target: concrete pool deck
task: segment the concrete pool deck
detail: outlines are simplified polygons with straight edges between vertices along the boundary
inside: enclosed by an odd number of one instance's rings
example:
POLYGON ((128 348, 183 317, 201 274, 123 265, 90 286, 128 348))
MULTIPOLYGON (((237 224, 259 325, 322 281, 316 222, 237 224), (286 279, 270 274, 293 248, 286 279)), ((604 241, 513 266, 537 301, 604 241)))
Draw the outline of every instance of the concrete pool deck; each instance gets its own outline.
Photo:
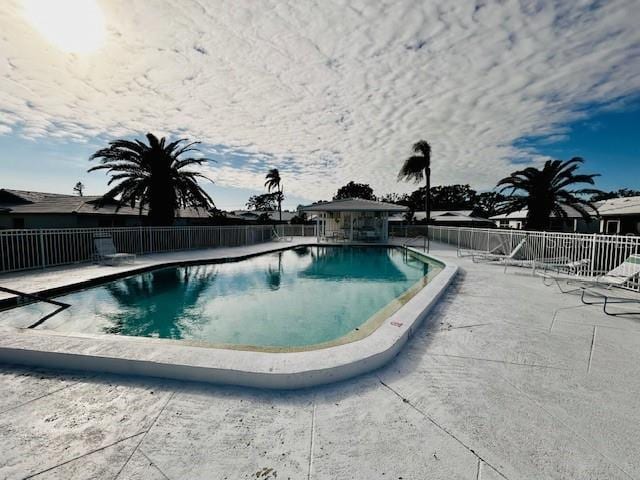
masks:
POLYGON ((502 268, 455 258, 455 250, 433 243, 432 253, 459 264, 460 274, 425 322, 396 358, 380 370, 338 384, 293 392, 277 392, 100 374, 88 374, 2 365, 0 369, 0 478, 94 478, 363 479, 383 478, 392 479, 621 479, 640 478, 640 320, 631 317, 607 318, 597 306, 583 306, 575 295, 564 295, 519 268, 503 274, 502 268))

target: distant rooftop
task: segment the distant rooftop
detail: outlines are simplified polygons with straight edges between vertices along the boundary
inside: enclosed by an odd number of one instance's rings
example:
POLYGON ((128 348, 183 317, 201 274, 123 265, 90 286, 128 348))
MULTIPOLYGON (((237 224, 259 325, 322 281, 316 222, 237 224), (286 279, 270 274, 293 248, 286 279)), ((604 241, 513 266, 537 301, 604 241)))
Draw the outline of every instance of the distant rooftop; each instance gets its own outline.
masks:
POLYGON ((624 215, 636 215, 640 214, 640 196, 636 196, 632 197, 616 198, 602 201, 595 203, 601 216, 624 215))
MULTIPOLYGON (((278 211, 243 210, 235 210, 228 213, 227 216, 229 218, 236 218, 246 220, 255 220, 261 215, 265 214, 272 220, 277 221, 281 218, 278 211)), ((298 212, 282 210, 282 221, 289 222, 293 217, 297 215, 298 212)))
POLYGON ((346 199, 343 199, 309 205, 302 207, 302 211, 312 212, 316 212, 320 211, 327 212, 333 211, 337 212, 344 211, 372 211, 395 212, 403 212, 408 210, 408 208, 404 206, 383 202, 353 198, 346 199))
MULTIPOLYGON (((524 209, 518 211, 505 214, 501 214, 490 217, 491 220, 516 220, 525 219, 529 210, 524 209)), ((567 215, 567 218, 582 218, 582 215, 575 209, 569 206, 562 206, 563 209, 567 215)), ((593 216, 597 216, 598 212, 586 206, 583 208, 593 216)), ((556 218, 558 216, 553 212, 551 215, 552 218, 556 218)))
MULTIPOLYGON (((98 201, 103 197, 99 196, 82 196, 7 189, 0 189, 0 213, 25 214, 80 214, 137 216, 141 213, 139 208, 121 204, 116 201, 108 201, 98 208, 98 201)), ((188 208, 179 210, 176 215, 180 218, 204 218, 210 216, 206 210, 188 208)), ((142 209, 142 214, 147 214, 147 209, 142 209)))

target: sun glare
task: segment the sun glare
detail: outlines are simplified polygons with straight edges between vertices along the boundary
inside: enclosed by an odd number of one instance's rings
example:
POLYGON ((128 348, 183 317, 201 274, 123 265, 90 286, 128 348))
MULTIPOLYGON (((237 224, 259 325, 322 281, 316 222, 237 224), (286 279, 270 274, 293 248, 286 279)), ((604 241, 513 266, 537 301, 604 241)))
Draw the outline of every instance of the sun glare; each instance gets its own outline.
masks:
POLYGON ((63 51, 71 53, 89 53, 95 51, 103 44, 105 35, 105 28, 103 15, 98 3, 94 0, 24 0, 24 10, 27 18, 43 37, 63 51))

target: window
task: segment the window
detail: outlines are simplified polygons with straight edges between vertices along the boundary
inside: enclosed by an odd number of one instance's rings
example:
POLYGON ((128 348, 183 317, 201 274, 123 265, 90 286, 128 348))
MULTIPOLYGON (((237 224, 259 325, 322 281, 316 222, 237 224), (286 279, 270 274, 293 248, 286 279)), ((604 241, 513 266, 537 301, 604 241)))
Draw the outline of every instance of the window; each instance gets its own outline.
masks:
POLYGON ((610 234, 618 234, 620 231, 620 220, 606 220, 605 231, 605 233, 610 234))

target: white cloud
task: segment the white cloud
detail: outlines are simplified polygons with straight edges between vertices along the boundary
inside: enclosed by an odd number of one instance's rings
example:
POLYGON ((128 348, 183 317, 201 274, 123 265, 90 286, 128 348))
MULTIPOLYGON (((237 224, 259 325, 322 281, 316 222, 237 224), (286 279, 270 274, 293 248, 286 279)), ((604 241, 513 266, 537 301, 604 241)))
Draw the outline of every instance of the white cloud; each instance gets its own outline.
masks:
POLYGON ((560 125, 578 116, 577 107, 586 103, 606 103, 638 92, 640 88, 640 28, 640 2, 633 0, 602 2, 573 1, 461 2, 410 0, 372 1, 207 1, 159 0, 154 2, 115 0, 100 2, 106 18, 107 36, 103 49, 91 55, 70 55, 58 50, 34 32, 16 0, 4 0, 0 12, 0 134, 21 134, 30 138, 65 137, 76 142, 105 134, 111 137, 156 131, 199 139, 218 147, 222 153, 253 154, 255 159, 238 168, 222 162, 212 169, 217 184, 261 189, 264 181, 260 166, 278 166, 290 192, 309 199, 326 198, 349 179, 371 183, 379 193, 413 188, 395 183, 396 172, 413 142, 424 137, 433 145, 433 182, 438 183, 463 182, 479 187, 492 187, 498 178, 512 169, 509 158, 532 157, 526 149, 512 146, 519 137, 533 135, 552 136, 564 133, 560 125))

